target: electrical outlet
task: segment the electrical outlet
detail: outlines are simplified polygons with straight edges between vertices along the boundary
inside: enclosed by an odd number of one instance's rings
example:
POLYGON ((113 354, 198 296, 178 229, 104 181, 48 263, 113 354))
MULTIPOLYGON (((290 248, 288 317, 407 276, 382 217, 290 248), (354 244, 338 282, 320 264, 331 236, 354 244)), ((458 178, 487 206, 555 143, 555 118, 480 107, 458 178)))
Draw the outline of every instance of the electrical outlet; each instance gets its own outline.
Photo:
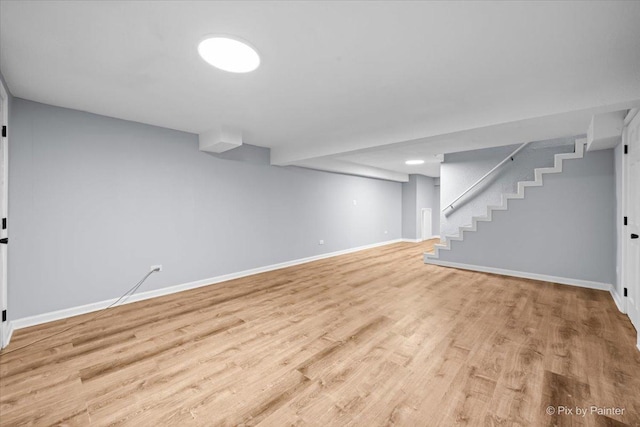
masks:
POLYGON ((384 234, 388 234, 388 231, 386 230, 385 229, 384 234))
POLYGON ((324 240, 319 240, 319 245, 324 245, 324 240))
POLYGON ((356 206, 357 205, 357 201, 355 198, 353 201, 353 205, 356 206))
POLYGON ((163 266, 161 265, 153 265, 150 267, 150 271, 153 271, 157 269, 159 273, 160 272, 163 270, 163 266))

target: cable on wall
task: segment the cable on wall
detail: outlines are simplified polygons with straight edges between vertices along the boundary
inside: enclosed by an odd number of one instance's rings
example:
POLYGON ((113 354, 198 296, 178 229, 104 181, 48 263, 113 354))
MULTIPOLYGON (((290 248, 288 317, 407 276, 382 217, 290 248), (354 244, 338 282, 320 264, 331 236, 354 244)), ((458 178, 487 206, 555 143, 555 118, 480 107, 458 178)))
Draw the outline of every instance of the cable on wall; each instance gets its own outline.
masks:
MULTIPOLYGON (((150 271, 138 282, 115 301, 108 306, 98 311, 91 317, 79 323, 75 324, 55 333, 30 342, 22 346, 6 351, 0 349, 0 357, 17 351, 23 349, 32 345, 62 334, 78 326, 80 326, 97 319, 103 315, 107 310, 115 306, 124 304, 129 297, 134 294, 150 275, 161 270, 159 266, 150 271), (122 304, 118 304, 121 300, 122 304)), ((2 364, 3 360, 0 360, 0 364, 2 364)))

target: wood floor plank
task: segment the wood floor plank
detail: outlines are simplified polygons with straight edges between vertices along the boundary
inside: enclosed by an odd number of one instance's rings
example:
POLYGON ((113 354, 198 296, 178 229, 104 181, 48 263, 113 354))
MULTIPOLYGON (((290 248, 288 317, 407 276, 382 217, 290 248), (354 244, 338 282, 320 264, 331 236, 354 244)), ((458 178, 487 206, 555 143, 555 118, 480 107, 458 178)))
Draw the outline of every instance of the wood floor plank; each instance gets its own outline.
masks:
POLYGON ((423 264, 422 253, 433 248, 434 240, 422 243, 399 243, 234 280, 116 308, 17 331, 10 346, 0 354, 0 426, 32 425, 125 426, 167 425, 196 426, 258 425, 265 426, 441 426, 462 425, 510 426, 640 426, 640 353, 635 348, 635 331, 626 317, 619 313, 607 292, 423 264), (546 411, 549 405, 609 408, 609 412, 595 413, 580 417, 546 411), (59 332, 56 336, 20 350, 21 346, 59 332))

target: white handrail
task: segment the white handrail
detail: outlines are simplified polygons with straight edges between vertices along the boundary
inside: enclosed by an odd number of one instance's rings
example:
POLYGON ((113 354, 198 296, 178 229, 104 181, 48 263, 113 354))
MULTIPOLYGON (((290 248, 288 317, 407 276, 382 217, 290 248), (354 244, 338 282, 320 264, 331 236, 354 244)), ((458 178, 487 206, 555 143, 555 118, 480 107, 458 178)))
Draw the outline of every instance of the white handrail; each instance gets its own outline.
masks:
POLYGON ((468 188, 459 196, 450 203, 446 205, 446 207, 441 210, 443 212, 450 208, 454 208, 454 204, 491 174, 509 160, 513 160, 513 157, 529 144, 531 142, 525 142, 502 161, 498 164, 492 169, 484 175, 472 185, 468 188))

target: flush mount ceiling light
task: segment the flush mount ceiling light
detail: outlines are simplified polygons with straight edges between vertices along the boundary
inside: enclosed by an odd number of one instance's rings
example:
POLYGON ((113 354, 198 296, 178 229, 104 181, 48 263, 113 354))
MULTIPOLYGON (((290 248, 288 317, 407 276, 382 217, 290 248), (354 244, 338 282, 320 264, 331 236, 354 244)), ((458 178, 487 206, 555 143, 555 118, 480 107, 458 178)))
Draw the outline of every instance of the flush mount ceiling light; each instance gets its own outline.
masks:
POLYGON ((404 163, 407 165, 419 165, 424 164, 424 160, 408 160, 404 163))
POLYGON ((200 55, 206 62, 215 67, 225 71, 236 73, 244 73, 254 71, 260 64, 260 57, 255 49, 245 42, 225 36, 211 36, 201 41, 197 48, 200 55))

